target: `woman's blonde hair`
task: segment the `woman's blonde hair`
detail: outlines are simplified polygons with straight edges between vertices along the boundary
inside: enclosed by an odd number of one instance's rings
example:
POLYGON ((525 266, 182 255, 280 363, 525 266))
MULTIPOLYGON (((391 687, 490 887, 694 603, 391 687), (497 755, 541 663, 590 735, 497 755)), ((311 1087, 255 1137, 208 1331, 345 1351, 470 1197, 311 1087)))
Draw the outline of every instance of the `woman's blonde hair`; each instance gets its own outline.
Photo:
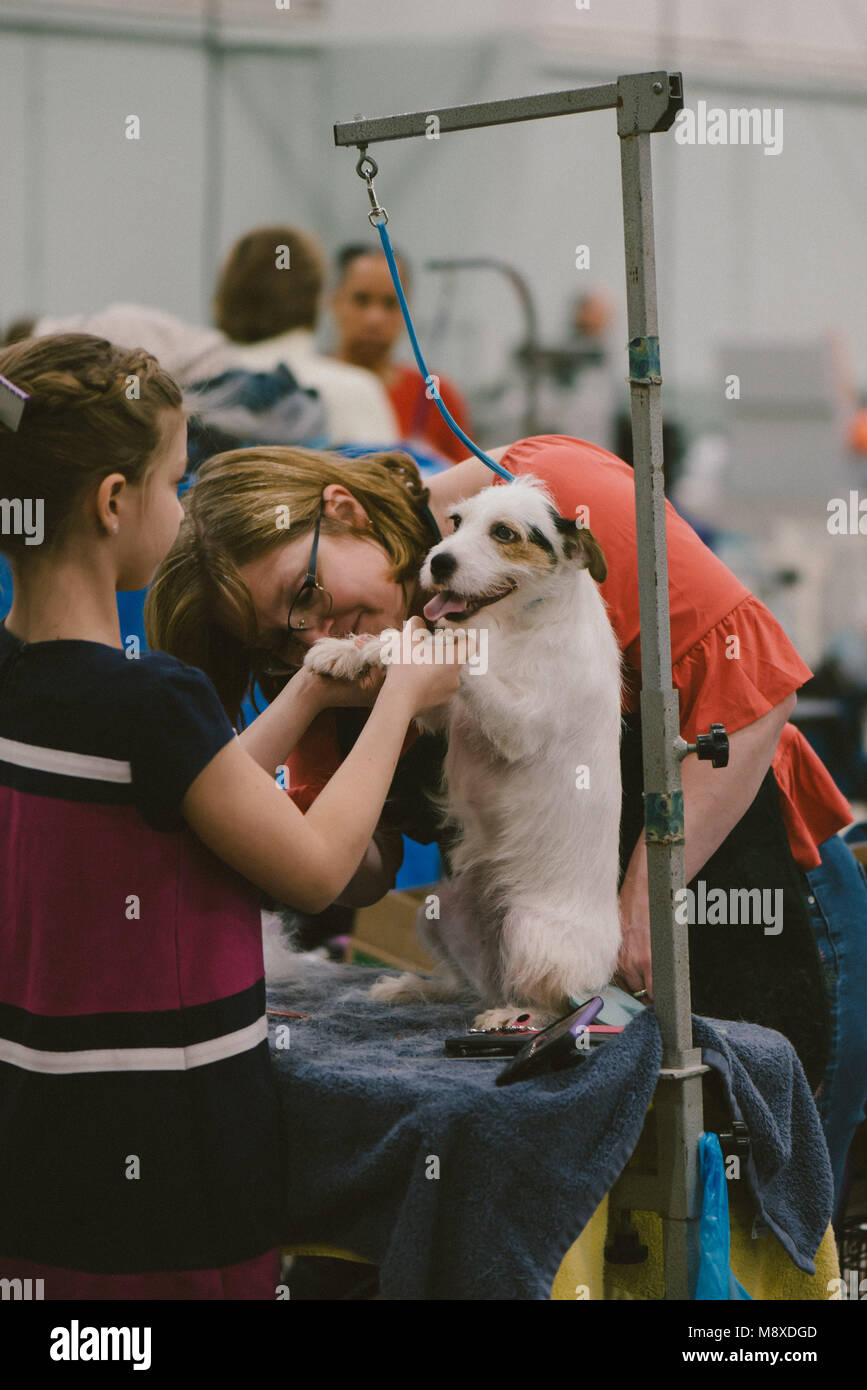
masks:
POLYGON ((411 457, 396 451, 351 459, 331 453, 292 447, 273 446, 233 450, 206 460, 183 500, 186 515, 174 545, 159 568, 144 604, 147 643, 203 670, 212 679, 231 722, 239 727, 242 701, 256 681, 267 699, 273 699, 292 671, 274 672, 275 658, 259 645, 253 599, 238 569, 313 531, 324 487, 338 482, 365 508, 372 530, 361 532, 351 525, 323 516, 320 529, 324 535, 362 535, 379 543, 391 561, 389 577, 406 588, 416 577, 433 539, 423 513, 430 496, 411 457), (232 636, 217 616, 233 615, 244 637, 232 636))
MULTIPOLYGON (((182 396, 179 387, 152 355, 142 349, 126 350, 94 335, 71 333, 24 339, 0 351, 0 373, 29 395, 16 432, 0 424, 0 497, 41 500, 44 508, 44 539, 37 549, 41 556, 59 547, 74 526, 78 504, 110 473, 119 472, 133 486, 146 483, 151 461, 165 434, 166 411, 181 410, 182 396)), ((0 531, 0 551, 24 564, 35 554, 24 535, 0 531)))

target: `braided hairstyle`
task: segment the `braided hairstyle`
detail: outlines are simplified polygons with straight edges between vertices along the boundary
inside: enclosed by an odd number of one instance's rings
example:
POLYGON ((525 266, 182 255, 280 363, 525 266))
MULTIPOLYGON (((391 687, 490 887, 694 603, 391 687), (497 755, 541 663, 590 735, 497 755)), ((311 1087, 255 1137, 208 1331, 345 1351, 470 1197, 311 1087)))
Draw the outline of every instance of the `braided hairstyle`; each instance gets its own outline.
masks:
MULTIPOLYGON (((44 540, 38 549, 44 554, 58 548, 74 527, 78 506, 112 471, 122 474, 132 486, 144 482, 151 458, 160 446, 166 424, 164 412, 182 409, 182 391, 152 355, 142 349, 125 350, 99 337, 79 332, 24 339, 0 351, 0 373, 30 396, 16 432, 0 425, 0 499, 42 499, 44 507, 44 540)), ((24 535, 0 529, 0 552, 18 560, 34 554, 24 535)))

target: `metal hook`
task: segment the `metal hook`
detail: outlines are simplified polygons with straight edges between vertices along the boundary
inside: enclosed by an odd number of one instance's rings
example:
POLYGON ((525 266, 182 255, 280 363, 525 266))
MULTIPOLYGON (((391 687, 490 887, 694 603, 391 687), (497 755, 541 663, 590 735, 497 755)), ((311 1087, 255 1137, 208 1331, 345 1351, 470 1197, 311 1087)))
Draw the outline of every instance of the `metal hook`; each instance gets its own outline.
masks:
POLYGON ((367 214, 372 226, 384 225, 388 220, 386 209, 378 203, 372 179, 378 174, 378 165, 372 157, 366 154, 367 145, 359 145, 360 156, 356 166, 356 173, 366 181, 368 195, 372 210, 367 214))
POLYGON ((359 159, 356 165, 356 171, 363 179, 370 180, 378 174, 378 166, 374 158, 366 154, 367 146, 365 145, 358 146, 360 153, 359 159), (369 166, 368 170, 363 166, 369 166))

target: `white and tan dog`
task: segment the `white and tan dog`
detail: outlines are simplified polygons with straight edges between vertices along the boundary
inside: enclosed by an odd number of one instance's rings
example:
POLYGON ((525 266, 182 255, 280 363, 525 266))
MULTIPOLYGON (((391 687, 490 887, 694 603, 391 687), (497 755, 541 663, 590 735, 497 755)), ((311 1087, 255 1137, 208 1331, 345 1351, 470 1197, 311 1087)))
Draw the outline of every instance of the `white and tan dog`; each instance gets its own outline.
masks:
MULTIPOLYGON (((569 998, 583 999, 607 985, 615 969, 621 938, 618 899, 620 784, 620 652, 597 585, 607 576, 604 556, 591 532, 559 516, 543 483, 524 475, 506 486, 490 487, 451 509, 455 531, 431 550, 419 577, 424 588, 437 591, 423 611, 438 627, 487 629, 487 671, 462 670, 460 691, 443 709, 427 712, 416 722, 431 731, 448 730, 442 805, 459 838, 450 854, 452 877, 440 884, 438 920, 419 912, 416 930, 439 965, 433 977, 383 977, 370 992, 381 1000, 444 999, 473 985, 489 1008, 475 1019, 477 1027, 493 1027, 529 1007, 537 1024, 567 1011, 569 998)), ((382 657, 384 637, 357 648, 353 639, 323 639, 312 647, 305 664, 325 675, 352 677, 382 657)))

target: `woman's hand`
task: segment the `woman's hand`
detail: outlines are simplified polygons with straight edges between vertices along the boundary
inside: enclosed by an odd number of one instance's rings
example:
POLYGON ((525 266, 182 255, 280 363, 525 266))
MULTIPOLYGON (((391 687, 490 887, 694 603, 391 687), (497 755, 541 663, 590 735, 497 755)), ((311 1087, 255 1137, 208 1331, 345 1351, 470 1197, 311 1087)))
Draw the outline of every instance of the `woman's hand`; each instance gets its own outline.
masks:
POLYGON ((620 903, 622 927, 622 941, 614 983, 631 994, 646 990, 648 999, 652 999, 653 987, 651 957, 651 944, 646 859, 646 852, 641 840, 627 870, 620 892, 620 903))
POLYGON ((410 699, 413 715, 443 705, 457 693, 460 683, 460 667, 470 654, 470 644, 458 644, 448 640, 445 632, 441 630, 430 633, 421 617, 414 616, 404 626, 403 633, 409 632, 409 640, 406 645, 411 644, 413 659, 393 661, 386 666, 386 686, 399 690, 410 699), (424 660, 416 660, 419 646, 424 648, 424 660), (414 635, 420 632, 424 634, 423 640, 414 635))
POLYGON ((623 922, 623 933, 621 949, 618 960, 618 968, 612 982, 632 995, 646 989, 648 999, 652 1000, 653 990, 651 959, 651 943, 649 917, 638 916, 623 922))

